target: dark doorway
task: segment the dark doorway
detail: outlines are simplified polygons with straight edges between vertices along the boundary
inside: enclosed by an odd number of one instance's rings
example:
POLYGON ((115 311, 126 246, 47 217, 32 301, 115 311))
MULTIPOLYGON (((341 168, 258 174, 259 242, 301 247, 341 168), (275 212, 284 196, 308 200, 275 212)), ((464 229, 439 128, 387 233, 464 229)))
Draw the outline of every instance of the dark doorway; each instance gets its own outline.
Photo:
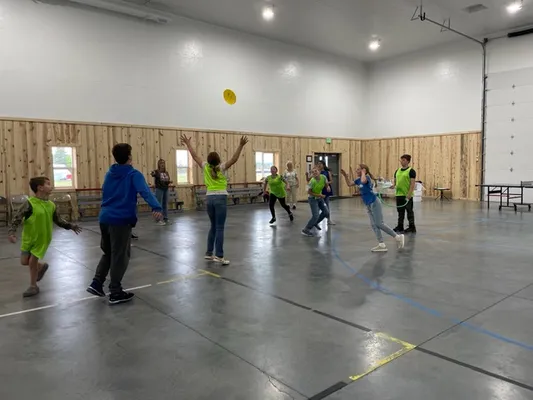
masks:
POLYGON ((340 165, 340 153, 314 153, 314 159, 315 165, 319 161, 324 161, 329 169, 332 175, 332 184, 331 184, 333 191, 334 197, 339 196, 339 187, 340 165))

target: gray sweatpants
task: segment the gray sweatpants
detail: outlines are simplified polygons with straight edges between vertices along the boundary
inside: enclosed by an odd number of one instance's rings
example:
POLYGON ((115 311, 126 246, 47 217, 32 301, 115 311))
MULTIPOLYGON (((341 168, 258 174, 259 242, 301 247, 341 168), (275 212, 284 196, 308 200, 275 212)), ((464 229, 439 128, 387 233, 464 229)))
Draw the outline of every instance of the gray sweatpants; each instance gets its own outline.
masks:
POLYGON ((378 198, 374 202, 367 206, 367 210, 370 220, 372 228, 374 231, 378 240, 381 244, 383 241, 382 231, 383 231, 393 237, 396 237, 397 235, 390 227, 383 222, 383 216, 381 204, 378 198))
POLYGON ((108 274, 110 274, 110 280, 109 289, 111 294, 122 292, 121 282, 129 264, 130 256, 130 247, 132 228, 130 225, 120 226, 100 224, 101 236, 101 247, 103 254, 97 267, 94 279, 102 284, 105 282, 108 274))

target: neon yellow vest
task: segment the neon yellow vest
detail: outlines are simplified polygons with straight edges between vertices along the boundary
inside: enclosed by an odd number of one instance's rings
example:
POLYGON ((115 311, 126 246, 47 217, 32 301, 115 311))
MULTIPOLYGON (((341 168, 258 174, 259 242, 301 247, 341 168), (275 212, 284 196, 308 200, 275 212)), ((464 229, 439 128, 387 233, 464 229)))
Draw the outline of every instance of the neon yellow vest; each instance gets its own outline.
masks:
POLYGON ((227 179, 220 169, 217 173, 217 178, 213 178, 212 173, 211 175, 212 167, 207 163, 204 168, 204 182, 207 188, 207 191, 223 191, 227 190, 227 179))
POLYGON ((324 175, 320 175, 319 179, 317 180, 316 178, 312 178, 309 184, 309 185, 311 189, 312 193, 317 195, 321 194, 323 189, 326 185, 326 178, 324 175))
POLYGON ((48 200, 44 200, 34 197, 30 197, 28 200, 32 207, 32 215, 24 221, 22 236, 21 250, 30 252, 41 260, 44 256, 52 239, 53 223, 53 217, 56 207, 52 201, 48 200))
POLYGON ((410 186, 410 173, 411 169, 410 167, 403 171, 400 167, 396 172, 395 176, 396 188, 396 196, 407 196, 409 192, 410 186))

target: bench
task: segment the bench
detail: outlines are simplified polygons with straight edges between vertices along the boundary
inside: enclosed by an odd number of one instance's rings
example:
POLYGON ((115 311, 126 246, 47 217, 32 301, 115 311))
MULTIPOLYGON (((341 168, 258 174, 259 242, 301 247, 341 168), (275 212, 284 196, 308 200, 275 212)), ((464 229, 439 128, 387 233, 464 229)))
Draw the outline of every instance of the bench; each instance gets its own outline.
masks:
MULTIPOLYGON (((228 190, 228 199, 231 199, 233 205, 241 204, 241 200, 248 200, 249 204, 256 203, 258 198, 262 195, 262 183, 258 182, 252 183, 237 183, 229 184, 228 190)), ((193 187, 197 211, 205 209, 205 204, 207 193, 206 187, 203 185, 197 185, 193 187)))
MULTIPOLYGON (((102 200, 102 189, 91 188, 87 189, 76 189, 77 197, 77 201, 79 218, 81 219, 85 217, 87 212, 93 210, 99 212, 102 200)), ((184 203, 183 201, 178 200, 177 191, 175 187, 170 187, 168 195, 168 203, 173 204, 177 212, 182 212, 184 203)), ((139 194, 137 202, 138 207, 144 208, 148 205, 139 194)), ((151 188, 152 191, 155 195, 155 189, 151 188)))
POLYGON ((72 203, 72 197, 68 194, 63 194, 57 193, 59 194, 52 194, 49 199, 54 202, 56 206, 56 209, 59 215, 67 221, 72 222, 74 218, 74 209, 72 203))

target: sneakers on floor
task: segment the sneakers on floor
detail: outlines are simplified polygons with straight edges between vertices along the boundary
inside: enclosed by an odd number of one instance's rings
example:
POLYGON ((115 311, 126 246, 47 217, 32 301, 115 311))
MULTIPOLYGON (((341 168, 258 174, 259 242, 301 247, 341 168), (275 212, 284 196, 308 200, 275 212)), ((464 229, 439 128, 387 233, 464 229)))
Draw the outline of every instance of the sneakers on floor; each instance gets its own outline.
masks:
POLYGON ((410 226, 403 232, 406 233, 416 233, 417 231, 415 226, 410 226))
POLYGON ((313 237, 315 235, 312 232, 306 229, 304 229, 301 231, 302 235, 309 237, 313 237))
POLYGON ((161 226, 166 226, 167 224, 167 222, 163 221, 158 221, 156 224, 156 225, 161 226))
POLYGON ((388 250, 385 244, 383 243, 379 243, 378 246, 375 247, 370 250, 373 252, 387 252, 388 250))
POLYGON ((131 239, 136 240, 138 239, 138 236, 137 235, 132 233, 131 235, 131 239))
POLYGON ((38 270, 37 282, 41 281, 45 275, 49 267, 50 266, 46 263, 44 263, 39 271, 38 270))
POLYGON ((219 257, 215 256, 213 257, 213 261, 220 263, 223 265, 229 265, 230 263, 231 262, 223 257, 219 257))
POLYGON ((396 227, 392 230, 397 233, 402 233, 404 232, 404 228, 399 226, 396 227))
POLYGON ((26 298, 35 296, 35 295, 39 294, 40 290, 38 286, 31 286, 23 293, 23 297, 26 298))
POLYGON ((204 257, 205 260, 212 261, 214 260, 214 256, 211 254, 206 254, 204 257))
POLYGON ((292 212, 289 214, 289 218, 292 223, 294 220, 294 215, 292 212))
POLYGON ((397 235, 395 239, 396 239, 397 243, 398 249, 400 249, 404 248, 405 244, 405 238, 404 234, 400 234, 398 235, 397 235))
POLYGON ((329 220, 327 221, 328 225, 336 225, 336 223, 331 220, 329 220))
POLYGON ((110 305, 114 305, 131 301, 135 295, 134 294, 129 292, 121 291, 121 292, 110 294, 109 299, 108 301, 110 305))
POLYGON ((276 222, 276 218, 272 218, 269 222, 269 224, 274 224, 276 222))
POLYGON ((103 286, 99 281, 93 280, 89 286, 87 287, 86 291, 91 294, 100 297, 104 297, 106 296, 104 291, 103 286))

